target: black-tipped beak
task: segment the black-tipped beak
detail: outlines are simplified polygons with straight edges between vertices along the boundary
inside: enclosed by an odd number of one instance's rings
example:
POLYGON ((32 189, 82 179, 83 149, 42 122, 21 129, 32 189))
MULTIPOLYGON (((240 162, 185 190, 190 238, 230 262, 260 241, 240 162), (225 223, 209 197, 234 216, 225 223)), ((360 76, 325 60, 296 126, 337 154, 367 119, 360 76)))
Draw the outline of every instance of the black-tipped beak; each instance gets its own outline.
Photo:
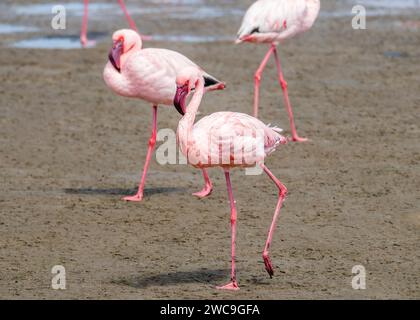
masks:
POLYGON ((119 41, 115 41, 109 53, 109 60, 114 67, 119 73, 121 69, 121 67, 120 58, 122 53, 123 47, 123 41, 121 40, 117 40, 119 41))
POLYGON ((173 103, 178 112, 182 115, 185 115, 186 109, 186 99, 188 95, 188 85, 184 85, 182 86, 178 86, 176 92, 173 103))

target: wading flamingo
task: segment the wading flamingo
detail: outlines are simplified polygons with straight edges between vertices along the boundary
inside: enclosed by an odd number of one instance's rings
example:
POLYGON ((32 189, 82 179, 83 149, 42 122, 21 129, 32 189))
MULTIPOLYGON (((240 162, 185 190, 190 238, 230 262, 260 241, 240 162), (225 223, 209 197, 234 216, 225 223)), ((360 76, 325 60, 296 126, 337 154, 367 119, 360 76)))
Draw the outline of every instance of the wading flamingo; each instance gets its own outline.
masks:
MULTIPOLYGON (((88 16, 88 6, 89 0, 84 0, 84 12, 83 16, 81 32, 80 37, 80 41, 83 47, 88 46, 89 42, 87 38, 88 16)), ((130 28, 138 32, 138 30, 134 21, 129 14, 127 9, 123 0, 118 0, 120 6, 128 21, 130 28)))
POLYGON ((299 137, 296 130, 292 109, 288 96, 287 83, 284 78, 280 61, 277 51, 277 45, 285 40, 293 37, 306 31, 311 28, 318 15, 320 7, 320 0, 258 0, 252 5, 248 9, 243 19, 242 24, 238 32, 236 43, 246 42, 259 43, 269 43, 270 47, 255 74, 254 101, 253 116, 258 117, 259 99, 259 90, 262 73, 272 53, 275 59, 280 85, 283 91, 284 99, 284 103, 288 112, 293 141, 305 141, 308 139, 299 137))
POLYGON ((225 285, 216 288, 220 289, 235 290, 239 289, 236 278, 235 263, 236 221, 237 215, 230 178, 230 169, 236 167, 248 167, 259 165, 276 185, 279 191, 278 200, 263 252, 263 258, 266 270, 271 277, 274 273, 272 264, 268 252, 281 207, 287 193, 287 189, 270 171, 263 163, 266 156, 275 150, 278 145, 287 143, 287 139, 279 134, 281 129, 268 126, 256 118, 246 114, 231 112, 217 112, 203 118, 194 125, 195 117, 203 95, 205 83, 201 71, 196 68, 189 67, 181 72, 177 78, 177 91, 174 101, 174 105, 183 116, 178 125, 177 136, 181 151, 187 159, 188 163, 197 168, 218 167, 223 168, 226 180, 231 212, 231 281, 225 285), (193 89, 195 92, 189 104, 185 106, 187 96, 193 89))
MULTIPOLYGON (((132 30, 126 29, 115 31, 112 37, 113 41, 113 45, 109 55, 109 60, 104 69, 103 76, 104 80, 109 88, 119 95, 127 97, 138 98, 151 103, 153 107, 152 134, 149 140, 148 150, 141 180, 136 195, 122 198, 128 201, 141 201, 143 197, 143 192, 149 163, 155 146, 157 130, 157 109, 158 105, 173 105, 174 98, 176 91, 176 75, 184 68, 190 66, 199 67, 186 57, 181 54, 171 50, 151 48, 142 49, 142 40, 138 33, 132 30)), ((205 90, 208 91, 224 89, 225 84, 207 73, 203 72, 203 80, 205 84, 205 90)), ((212 184, 205 169, 202 169, 205 182, 205 186, 201 191, 193 194, 199 197, 204 197, 210 194, 212 190, 212 184)))

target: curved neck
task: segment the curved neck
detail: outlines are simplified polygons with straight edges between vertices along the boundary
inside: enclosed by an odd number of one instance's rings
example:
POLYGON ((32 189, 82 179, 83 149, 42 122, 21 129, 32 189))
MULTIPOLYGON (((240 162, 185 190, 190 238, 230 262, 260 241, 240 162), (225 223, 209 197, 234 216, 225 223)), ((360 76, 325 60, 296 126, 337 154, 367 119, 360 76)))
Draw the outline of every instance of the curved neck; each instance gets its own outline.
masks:
POLYGON ((178 127, 177 133, 180 141, 182 141, 184 145, 189 145, 193 142, 192 140, 193 138, 191 134, 195 119, 197 111, 201 102, 202 98, 204 94, 204 78, 200 77, 196 85, 195 92, 191 100, 186 109, 186 113, 180 121, 178 127))
POLYGON ((142 46, 141 42, 137 41, 130 47, 130 49, 126 51, 121 53, 120 59, 121 63, 121 70, 124 64, 125 66, 125 63, 130 56, 135 53, 142 50, 142 46))
POLYGON ((138 41, 135 41, 133 46, 131 47, 129 51, 135 52, 138 51, 142 50, 142 44, 141 40, 136 40, 138 41))

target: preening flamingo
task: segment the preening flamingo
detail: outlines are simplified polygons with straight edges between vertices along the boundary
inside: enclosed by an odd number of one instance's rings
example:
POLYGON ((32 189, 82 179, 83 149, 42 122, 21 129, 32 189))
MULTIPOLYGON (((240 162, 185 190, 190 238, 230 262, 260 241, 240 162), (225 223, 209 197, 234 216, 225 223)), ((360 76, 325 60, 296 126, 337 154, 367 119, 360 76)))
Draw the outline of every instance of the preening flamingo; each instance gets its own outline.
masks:
MULTIPOLYGON (((84 12, 83 16, 81 32, 80 37, 80 41, 83 47, 85 47, 89 42, 87 38, 88 17, 88 6, 89 0, 84 0, 84 12)), ((124 13, 129 24, 130 28, 138 32, 138 30, 134 21, 129 14, 127 9, 123 0, 118 0, 119 3, 121 8, 124 13)))
MULTIPOLYGON (((152 134, 149 140, 148 150, 141 180, 136 195, 125 197, 124 200, 131 201, 142 201, 144 188, 148 168, 152 153, 155 146, 157 130, 157 109, 158 105, 173 105, 174 98, 176 93, 176 77, 181 70, 187 67, 198 67, 196 64, 181 54, 174 51, 164 49, 150 48, 143 49, 141 37, 135 31, 127 29, 115 31, 112 37, 113 41, 113 45, 109 55, 109 60, 104 69, 103 77, 108 87, 118 94, 122 96, 142 99, 151 103, 153 107, 152 134)), ((225 84, 214 77, 203 71, 203 80, 205 84, 206 91, 224 89, 225 84)), ((212 184, 205 170, 202 169, 205 182, 203 190, 193 194, 199 197, 204 197, 211 193, 212 189, 212 184)))
POLYGON ((274 272, 269 255, 269 249, 276 223, 280 213, 280 209, 287 193, 287 189, 270 171, 263 163, 265 157, 276 149, 277 145, 286 143, 286 138, 279 134, 281 129, 268 126, 256 118, 243 113, 227 112, 217 112, 203 118, 194 124, 197 111, 203 96, 205 83, 201 71, 196 68, 190 67, 181 72, 177 78, 177 91, 174 101, 174 105, 183 116, 178 125, 177 136, 181 151, 187 159, 188 163, 197 168, 218 167, 223 168, 226 180, 231 212, 231 281, 225 285, 216 288, 220 289, 235 290, 239 289, 236 277, 235 264, 236 223, 237 213, 230 178, 230 169, 236 167, 248 167, 259 165, 276 185, 279 191, 278 200, 263 253, 263 258, 267 272, 272 276, 274 272), (195 92, 189 104, 185 106, 187 96, 193 89, 195 92))
POLYGON ((259 90, 262 73, 272 53, 275 59, 280 85, 283 91, 284 99, 284 103, 288 112, 293 141, 306 141, 307 139, 298 136, 295 126, 292 108, 289 100, 287 88, 287 83, 284 78, 280 60, 277 51, 277 45, 285 40, 293 37, 306 31, 311 28, 318 15, 320 7, 320 0, 258 0, 252 5, 248 9, 244 17, 237 36, 237 42, 269 43, 270 47, 255 74, 254 102, 253 115, 258 117, 259 99, 259 90))

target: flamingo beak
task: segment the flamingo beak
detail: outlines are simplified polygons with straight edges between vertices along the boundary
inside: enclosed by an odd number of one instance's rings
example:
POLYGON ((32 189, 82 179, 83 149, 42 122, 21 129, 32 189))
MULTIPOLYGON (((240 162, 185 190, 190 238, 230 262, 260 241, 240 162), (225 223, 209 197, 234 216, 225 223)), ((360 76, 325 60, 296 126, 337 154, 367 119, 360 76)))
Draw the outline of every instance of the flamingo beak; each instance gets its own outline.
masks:
POLYGON ((109 60, 116 70, 119 72, 121 71, 121 65, 120 58, 122 53, 123 47, 123 40, 119 40, 114 42, 113 46, 110 51, 108 56, 109 58, 109 60))
POLYGON ((188 85, 184 84, 186 85, 178 86, 177 88, 173 103, 174 103, 174 105, 177 110, 182 116, 185 115, 186 109, 186 99, 189 93, 189 90, 188 85))

